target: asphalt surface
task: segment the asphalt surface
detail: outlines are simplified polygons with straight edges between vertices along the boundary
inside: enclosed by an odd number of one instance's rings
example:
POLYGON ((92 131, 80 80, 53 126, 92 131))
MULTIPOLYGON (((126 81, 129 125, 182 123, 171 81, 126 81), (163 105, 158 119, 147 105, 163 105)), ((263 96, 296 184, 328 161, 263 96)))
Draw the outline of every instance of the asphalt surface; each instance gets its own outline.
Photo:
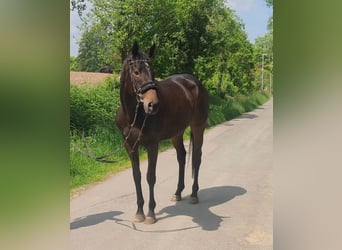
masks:
MULTIPOLYGON (((175 150, 173 148, 159 154, 157 165, 157 181, 155 186, 156 208, 157 223, 150 225, 142 223, 134 223, 134 217, 136 210, 136 200, 134 184, 131 169, 115 174, 103 182, 93 186, 70 200, 70 249, 94 250, 121 249, 157 249, 197 249, 273 249, 273 191, 272 180, 273 102, 272 99, 252 112, 246 113, 237 118, 219 125, 206 131, 204 138, 203 153, 199 180, 200 190, 198 194, 200 203, 196 204, 189 204, 192 183, 191 174, 191 166, 186 168, 185 189, 183 193, 183 200, 175 203, 170 200, 176 189, 178 174, 178 167, 175 150)), ((145 201, 145 212, 147 211, 148 197, 148 186, 144 177, 142 183, 145 201)), ((141 162, 142 177, 146 175, 147 161, 141 162)))

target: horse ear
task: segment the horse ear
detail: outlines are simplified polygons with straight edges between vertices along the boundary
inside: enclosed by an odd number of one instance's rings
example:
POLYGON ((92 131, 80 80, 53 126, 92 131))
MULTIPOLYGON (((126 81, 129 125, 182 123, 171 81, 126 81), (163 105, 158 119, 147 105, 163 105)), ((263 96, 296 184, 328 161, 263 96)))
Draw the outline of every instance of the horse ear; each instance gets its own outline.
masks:
POLYGON ((149 57, 152 58, 153 57, 156 45, 154 43, 149 50, 148 53, 149 57))
POLYGON ((132 51, 133 56, 137 56, 139 53, 139 47, 137 41, 135 41, 133 46, 132 51))

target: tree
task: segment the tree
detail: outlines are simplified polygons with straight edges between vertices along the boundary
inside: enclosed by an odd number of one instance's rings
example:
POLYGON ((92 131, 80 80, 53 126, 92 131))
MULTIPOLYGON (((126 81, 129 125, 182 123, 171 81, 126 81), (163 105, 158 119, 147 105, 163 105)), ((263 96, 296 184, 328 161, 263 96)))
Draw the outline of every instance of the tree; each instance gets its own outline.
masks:
POLYGON ((81 71, 96 72, 101 68, 107 65, 112 65, 111 63, 113 60, 113 52, 110 47, 106 40, 106 33, 102 31, 101 27, 97 26, 92 26, 89 30, 85 30, 82 35, 79 45, 79 52, 77 58, 77 62, 81 71))
POLYGON ((211 92, 216 93, 222 96, 229 95, 234 95, 238 93, 246 93, 252 90, 252 84, 254 77, 252 73, 254 67, 253 56, 253 48, 248 40, 241 21, 236 17, 233 11, 222 6, 218 6, 213 12, 210 17, 210 21, 207 27, 207 41, 205 57, 198 61, 197 66, 200 77, 208 82, 209 88, 211 92))
MULTIPOLYGON (((262 57, 264 60, 264 81, 268 84, 270 84, 270 76, 273 72, 273 15, 269 18, 267 28, 267 32, 266 34, 262 36, 257 38, 254 45, 254 55, 257 67, 257 79, 261 78, 262 71, 261 73, 262 67, 262 57)), ((267 6, 272 7, 273 5, 273 1, 271 0, 265 0, 267 5, 267 6)))
MULTIPOLYGON (((269 18, 267 27, 270 32, 271 29, 273 33, 273 15, 269 18)), ((266 1, 266 5, 269 7, 273 7, 273 0, 264 0, 266 1)))
POLYGON ((273 6, 273 0, 265 0, 267 6, 269 7, 273 6))
MULTIPOLYGON (((266 68, 272 72, 273 70, 273 15, 269 18, 267 26, 267 33, 263 36, 257 38, 255 44, 255 48, 256 62, 259 62, 259 65, 261 65, 261 61, 257 58, 261 58, 261 54, 263 53, 267 54, 267 58, 266 56, 265 61, 266 68)), ((265 0, 267 5, 267 6, 272 7, 273 5, 273 0, 265 0)))
POLYGON ((85 0, 72 0, 70 1, 71 7, 71 11, 77 10, 80 17, 81 16, 82 16, 83 11, 87 8, 86 7, 85 0))
POLYGON ((138 41, 141 48, 149 48, 153 42, 158 46, 153 62, 156 70, 155 75, 161 78, 176 73, 188 73, 197 75, 213 92, 219 92, 224 96, 228 90, 230 95, 249 92, 253 78, 252 71, 254 67, 253 56, 253 47, 248 40, 242 23, 231 10, 226 7, 223 0, 195 0, 191 1, 181 0, 174 1, 166 0, 91 0, 93 7, 88 17, 84 18, 83 35, 80 46, 79 59, 80 67, 85 70, 90 70, 87 65, 92 65, 91 70, 101 65, 111 63, 115 71, 119 71, 123 60, 130 52, 134 40, 138 41))
POLYGON ((264 61, 265 68, 271 71, 272 71, 273 67, 273 34, 269 32, 263 36, 259 37, 256 39, 254 47, 255 47, 255 51, 254 56, 255 54, 255 60, 258 66, 261 67, 262 61, 262 54, 266 54, 264 61))
POLYGON ((194 73, 194 61, 201 52, 203 48, 201 40, 206 31, 206 26, 209 20, 207 14, 216 1, 195 0, 190 2, 186 1, 152 0, 92 0, 93 7, 91 19, 93 24, 100 25, 107 35, 107 39, 111 39, 113 50, 119 51, 122 60, 126 57, 130 50, 134 40, 139 41, 141 47, 149 48, 152 42, 157 43, 158 52, 154 61, 158 67, 157 73, 160 77, 177 72, 183 72, 194 73))

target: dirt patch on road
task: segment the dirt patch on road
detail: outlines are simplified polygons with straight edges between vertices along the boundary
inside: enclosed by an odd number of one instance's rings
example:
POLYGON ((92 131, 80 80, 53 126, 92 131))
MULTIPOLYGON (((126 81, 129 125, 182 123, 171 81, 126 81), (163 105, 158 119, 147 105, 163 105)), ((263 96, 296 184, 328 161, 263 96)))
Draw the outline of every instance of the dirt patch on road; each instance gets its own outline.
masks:
POLYGON ((95 84, 103 83, 104 80, 108 77, 113 76, 113 74, 105 73, 84 72, 83 72, 70 71, 70 84, 75 85, 95 84))
POLYGON ((261 230, 256 230, 252 232, 245 238, 249 243, 253 245, 270 246, 272 245, 272 235, 265 232, 261 230))

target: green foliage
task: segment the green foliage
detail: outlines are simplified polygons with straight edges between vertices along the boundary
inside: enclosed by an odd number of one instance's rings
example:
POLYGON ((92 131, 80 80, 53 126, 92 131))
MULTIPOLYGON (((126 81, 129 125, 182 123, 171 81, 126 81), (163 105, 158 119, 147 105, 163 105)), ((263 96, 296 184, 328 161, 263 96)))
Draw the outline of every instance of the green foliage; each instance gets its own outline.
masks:
POLYGON ((210 127, 223 122, 234 118, 246 112, 251 111, 268 100, 270 96, 267 92, 256 92, 248 96, 243 96, 231 97, 227 96, 227 97, 223 99, 216 96, 210 95, 210 111, 208 119, 208 126, 210 127))
POLYGON ((120 101, 118 88, 118 83, 114 84, 111 82, 112 78, 109 78, 105 84, 96 87, 88 86, 79 87, 75 86, 70 86, 70 93, 71 97, 70 102, 70 123, 71 129, 78 129, 76 130, 87 132, 99 126, 105 128, 114 129, 115 126, 114 121, 114 117, 120 101))
POLYGON ((122 144, 122 138, 119 132, 116 128, 113 130, 98 126, 88 132, 88 137, 83 133, 76 130, 71 130, 70 137, 71 142, 70 151, 70 188, 73 189, 85 184, 91 183, 102 179, 109 173, 114 173, 128 167, 128 156, 122 144), (91 156, 92 154, 96 157, 105 155, 112 151, 115 154, 110 157, 107 160, 115 161, 115 163, 101 163, 79 152, 79 150, 84 151, 91 156), (88 144, 90 152, 86 149, 88 144))
POLYGON ((100 26, 96 25, 84 30, 79 46, 79 53, 77 57, 77 62, 79 66, 79 71, 98 72, 99 69, 107 65, 112 65, 113 57, 114 56, 113 51, 110 45, 106 39, 106 34, 104 30, 102 30, 100 26))
POLYGON ((236 17, 232 11, 226 8, 218 8, 214 10, 207 28, 208 45, 206 58, 202 58, 198 63, 198 74, 206 83, 211 92, 223 96, 227 94, 233 96, 239 93, 246 94, 250 92, 250 87, 254 77, 252 73, 254 68, 253 53, 253 47, 248 41, 247 36, 243 29, 243 25, 240 20, 236 17))
POLYGON ((74 56, 70 56, 70 71, 78 71, 78 66, 76 58, 74 56))
MULTIPOLYGON (((255 78, 254 82, 257 90, 261 89, 262 81, 262 71, 264 71, 264 82, 263 87, 264 85, 264 90, 271 91, 271 80, 273 72, 273 16, 271 16, 268 22, 267 32, 264 36, 259 37, 255 40, 254 49, 254 60, 256 65, 255 74, 254 72, 255 78)), ((273 1, 269 1, 270 5, 273 5, 273 1)))
POLYGON ((254 90, 254 70, 255 66, 253 46, 248 40, 241 20, 226 6, 223 0, 208 1, 204 0, 185 1, 153 0, 91 0, 93 7, 87 19, 84 19, 83 31, 78 59, 80 69, 86 71, 96 71, 101 67, 109 64, 113 66, 115 72, 120 72, 122 60, 130 53, 133 42, 137 40, 142 48, 148 49, 153 42, 158 45, 153 61, 156 77, 163 78, 171 74, 180 73, 186 73, 195 74, 202 81, 211 92, 223 96, 227 94, 233 96, 239 94, 248 94, 254 90))
POLYGON ((127 155, 122 146, 122 137, 115 124, 114 119, 119 103, 119 83, 112 76, 106 79, 102 85, 90 86, 70 86, 70 137, 71 141, 70 154, 70 170, 71 180, 70 187, 73 188, 95 181, 99 180, 105 176, 109 172, 114 172, 122 169, 121 162, 128 161, 127 155), (114 151, 115 153, 111 159, 120 162, 117 164, 104 164, 96 161, 92 158, 107 154, 114 151), (87 156, 79 152, 81 150, 89 155, 87 156))

